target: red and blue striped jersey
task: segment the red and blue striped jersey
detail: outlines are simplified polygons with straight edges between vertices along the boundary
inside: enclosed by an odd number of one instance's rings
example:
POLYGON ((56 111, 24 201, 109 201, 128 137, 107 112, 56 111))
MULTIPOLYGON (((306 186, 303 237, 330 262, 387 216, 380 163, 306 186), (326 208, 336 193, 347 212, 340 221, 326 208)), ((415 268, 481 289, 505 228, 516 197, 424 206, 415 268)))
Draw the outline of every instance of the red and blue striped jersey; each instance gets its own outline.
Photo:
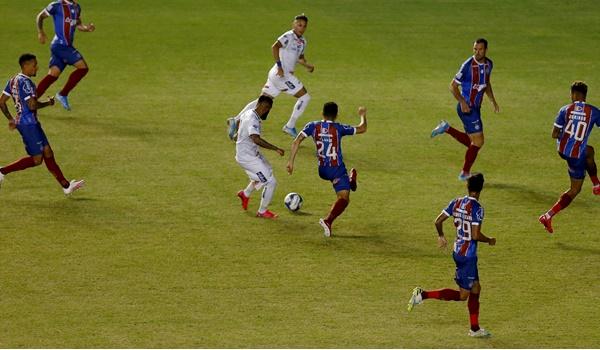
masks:
POLYGON ((477 241, 472 239, 472 226, 481 226, 484 215, 484 209, 475 198, 467 196, 454 199, 449 204, 443 211, 443 213, 454 218, 454 224, 456 228, 456 238, 454 244, 454 251, 458 256, 477 257, 477 241))
POLYGON ((37 114, 36 110, 30 110, 27 101, 32 98, 36 98, 36 89, 35 85, 31 79, 22 73, 20 73, 9 80, 2 93, 13 98, 16 111, 15 123, 19 125, 32 125, 38 123, 37 114))
POLYGON ((581 158, 584 154, 588 139, 594 124, 600 127, 600 109, 581 101, 577 101, 561 108, 559 111, 555 121, 554 126, 561 129, 557 142, 557 146, 558 152, 567 157, 574 158, 581 158))
POLYGON ((341 144, 341 140, 343 136, 352 135, 356 134, 356 128, 352 126, 340 124, 332 121, 324 120, 322 121, 315 121, 307 123, 301 132, 306 137, 312 137, 317 148, 316 153, 320 167, 337 167, 343 165, 343 160, 341 144))
POLYGON ((480 107, 483 99, 484 92, 490 81, 490 77, 493 66, 493 62, 489 59, 485 57, 483 63, 476 61, 474 57, 471 57, 464 62, 454 78, 455 81, 461 85, 461 93, 471 108, 472 107, 480 107))
POLYGON ((81 11, 80 5, 74 2, 65 0, 59 0, 51 3, 46 7, 45 11, 48 16, 52 16, 54 24, 55 35, 51 44, 58 44, 64 46, 72 46, 77 25, 81 23, 80 19, 81 11))

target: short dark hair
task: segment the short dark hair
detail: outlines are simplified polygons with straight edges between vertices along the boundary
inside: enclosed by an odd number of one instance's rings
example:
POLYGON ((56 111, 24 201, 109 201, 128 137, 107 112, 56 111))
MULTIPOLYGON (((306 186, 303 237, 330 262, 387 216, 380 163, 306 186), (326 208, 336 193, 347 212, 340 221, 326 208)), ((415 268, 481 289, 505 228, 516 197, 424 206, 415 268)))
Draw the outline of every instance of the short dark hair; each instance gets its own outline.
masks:
POLYGON ((571 88, 571 93, 575 93, 576 92, 581 93, 586 98, 588 87, 585 82, 581 81, 576 81, 572 83, 571 88))
POLYGON ((258 100, 257 104, 266 103, 267 103, 272 106, 273 104, 273 100, 270 96, 262 95, 261 95, 258 100))
POLYGON ((294 17, 294 20, 304 20, 307 24, 308 20, 308 17, 303 13, 294 17))
POLYGON ((328 102, 324 104, 323 109, 323 116, 333 118, 337 117, 338 111, 338 105, 334 102, 328 102))
POLYGON ((467 185, 469 192, 481 192, 484 182, 484 177, 482 173, 473 173, 467 180, 467 185))
POLYGON ((22 68, 24 64, 24 63, 37 58, 36 57, 36 56, 32 54, 28 53, 24 53, 26 54, 22 54, 19 58, 19 64, 22 68))
POLYGON ((488 41, 486 39, 482 38, 477 38, 479 39, 476 39, 475 43, 478 44, 484 43, 482 44, 484 44, 484 48, 487 49, 488 47, 488 41))

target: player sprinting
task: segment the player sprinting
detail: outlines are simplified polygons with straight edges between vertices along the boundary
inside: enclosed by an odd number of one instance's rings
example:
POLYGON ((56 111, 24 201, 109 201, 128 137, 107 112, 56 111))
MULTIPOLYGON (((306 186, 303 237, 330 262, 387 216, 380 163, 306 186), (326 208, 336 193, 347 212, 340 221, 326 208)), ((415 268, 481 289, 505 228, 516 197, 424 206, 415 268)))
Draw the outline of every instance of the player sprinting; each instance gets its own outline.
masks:
POLYGON ((432 130, 431 137, 447 133, 467 147, 463 167, 458 177, 462 181, 466 180, 470 175, 471 168, 476 159, 478 153, 484 143, 483 127, 480 110, 484 92, 494 105, 494 110, 497 114, 500 109, 495 99, 490 79, 493 66, 492 61, 486 57, 488 43, 486 39, 480 38, 474 42, 473 49, 474 55, 465 61, 451 82, 450 89, 453 95, 458 102, 457 113, 463 124, 465 132, 464 133, 450 126, 448 122, 444 120, 432 130), (459 84, 462 90, 459 91, 459 84))
POLYGON ((21 72, 10 79, 0 96, 0 109, 8 120, 9 130, 17 129, 21 135, 27 152, 29 156, 16 161, 0 169, 0 184, 4 179, 5 175, 39 165, 43 162, 62 187, 65 195, 69 195, 83 186, 84 180, 73 180, 69 181, 64 177, 60 168, 55 160, 53 152, 37 117, 37 110, 54 104, 54 99, 52 98, 45 102, 38 101, 35 85, 31 79, 36 73, 38 69, 36 56, 30 54, 22 54, 18 60, 21 67, 21 72), (9 98, 13 99, 17 115, 13 118, 7 107, 6 102, 9 98))
POLYGON ((243 168, 250 178, 250 182, 244 190, 240 190, 236 195, 241 199, 242 209, 247 210, 251 193, 256 190, 263 188, 261 203, 256 216, 269 219, 276 219, 278 215, 267 209, 273 198, 277 182, 273 174, 272 166, 259 151, 259 146, 263 148, 274 150, 282 157, 284 154, 284 150, 269 143, 261 137, 261 121, 267 119, 268 114, 272 107, 273 101, 269 96, 261 96, 259 99, 255 109, 249 110, 242 114, 237 130, 236 153, 235 158, 239 165, 243 168))
POLYGON ((51 43, 51 57, 49 65, 49 72, 40 82, 37 91, 38 96, 43 95, 50 85, 54 83, 68 64, 76 68, 69 77, 67 82, 61 91, 56 94, 56 98, 66 110, 71 110, 68 98, 70 92, 89 71, 88 65, 80 53, 73 46, 74 37, 76 27, 79 31, 86 32, 93 32, 96 26, 92 23, 86 25, 82 23, 81 16, 81 6, 74 0, 58 0, 51 3, 43 10, 39 13, 36 20, 38 33, 38 38, 41 44, 46 43, 47 37, 43 29, 43 22, 45 18, 52 16, 54 24, 55 35, 51 43))
POLYGON ((336 193, 337 199, 326 218, 318 221, 323 228, 325 237, 331 236, 333 222, 345 209, 349 203, 350 190, 355 191, 357 187, 357 173, 355 169, 351 169, 349 177, 343 160, 341 142, 343 136, 366 133, 367 129, 366 107, 361 107, 357 110, 361 120, 357 127, 337 123, 338 105, 332 101, 324 104, 322 115, 324 120, 309 122, 298 135, 292 144, 291 153, 287 166, 287 170, 290 176, 293 172, 295 158, 300 145, 306 137, 312 137, 317 148, 318 168, 319 176, 323 179, 331 182, 336 193))
POLYGON ((563 193, 551 209, 538 218, 549 233, 553 233, 551 218, 560 211, 568 206, 581 190, 587 170, 593 185, 593 191, 594 195, 600 195, 600 182, 597 175, 597 168, 594 159, 594 148, 586 143, 594 125, 600 126, 600 110, 585 102, 588 88, 584 82, 576 81, 571 86, 571 97, 572 103, 565 106, 560 109, 554 123, 552 137, 557 139, 557 148, 559 156, 566 160, 571 183, 569 190, 563 193))
MULTIPOLYGON (((303 113, 311 99, 311 97, 302 83, 295 74, 295 68, 297 63, 302 64, 311 74, 314 70, 314 65, 308 63, 304 54, 307 42, 303 35, 307 28, 308 18, 303 14, 295 17, 292 25, 292 29, 282 34, 275 42, 272 46, 272 52, 275 63, 269 72, 267 80, 262 90, 261 95, 265 95, 275 99, 282 91, 297 98, 297 100, 287 124, 283 126, 282 130, 294 138, 298 135, 295 127, 297 121, 303 113)), ((242 114, 251 109, 254 109, 258 100, 256 99, 246 105, 242 111, 236 116, 227 120, 229 138, 233 140, 237 124, 242 114)))
POLYGON ((456 238, 454 243, 453 258, 456 265, 456 271, 455 280, 460 290, 445 289, 426 291, 419 287, 414 288, 413 293, 408 304, 408 311, 412 310, 414 306, 420 304, 426 299, 435 299, 449 301, 464 301, 468 299, 468 308, 470 316, 470 328, 468 335, 474 337, 485 337, 490 336, 489 332, 479 326, 479 298, 481 289, 477 265, 477 242, 483 242, 493 246, 496 242, 496 238, 486 237, 481 231, 481 227, 484 216, 484 209, 478 201, 485 180, 481 173, 476 173, 467 179, 468 195, 454 199, 449 204, 436 218, 435 225, 439 236, 438 241, 440 247, 444 248, 448 245, 443 230, 443 222, 451 216, 454 218, 454 225, 456 229, 456 238))

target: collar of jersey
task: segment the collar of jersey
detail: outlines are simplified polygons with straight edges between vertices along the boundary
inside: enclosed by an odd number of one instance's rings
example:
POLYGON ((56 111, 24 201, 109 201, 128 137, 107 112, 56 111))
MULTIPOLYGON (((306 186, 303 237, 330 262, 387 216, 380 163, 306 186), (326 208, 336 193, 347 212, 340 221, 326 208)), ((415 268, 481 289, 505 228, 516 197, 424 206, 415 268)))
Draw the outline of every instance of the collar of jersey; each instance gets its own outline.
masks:
POLYGON ((21 72, 17 74, 20 75, 26 78, 31 80, 31 78, 21 72))
POLYGON ((475 198, 470 196, 466 196, 467 198, 475 201, 477 202, 479 201, 475 198))
POLYGON ((334 121, 328 120, 323 119, 322 122, 334 123, 334 121))

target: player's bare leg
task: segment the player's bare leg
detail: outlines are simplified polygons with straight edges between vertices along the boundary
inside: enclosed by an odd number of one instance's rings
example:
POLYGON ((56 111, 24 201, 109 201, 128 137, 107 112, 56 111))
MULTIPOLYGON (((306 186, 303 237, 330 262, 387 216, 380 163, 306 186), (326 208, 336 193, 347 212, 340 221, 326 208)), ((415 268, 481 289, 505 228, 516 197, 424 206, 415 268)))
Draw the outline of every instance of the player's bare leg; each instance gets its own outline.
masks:
POLYGON ((588 145, 586 148, 586 170, 593 184, 593 195, 600 195, 600 181, 597 175, 597 168, 594 157, 595 157, 595 151, 593 147, 588 145))
POLYGON ((543 224, 545 228, 549 233, 553 233, 552 222, 551 224, 552 217, 562 210, 565 209, 580 192, 584 181, 583 179, 575 179, 571 178, 571 185, 570 189, 561 195, 559 199, 554 205, 551 209, 550 209, 544 214, 539 217, 539 221, 543 224))
POLYGON ((332 228, 333 221, 340 215, 341 215, 349 203, 349 199, 350 193, 347 189, 336 192, 337 198, 336 202, 332 206, 326 218, 324 219, 321 218, 319 221, 324 230, 324 235, 327 237, 331 236, 332 228))
POLYGON ((298 99, 295 105, 289 120, 285 126, 281 129, 286 133, 294 138, 298 135, 295 127, 298 119, 302 115, 311 99, 310 93, 309 95, 307 91, 304 87, 293 96, 298 99))
POLYGON ((476 159, 478 153, 484 143, 484 136, 483 131, 479 133, 474 133, 468 135, 471 142, 469 146, 465 155, 465 159, 463 167, 461 172, 459 175, 459 180, 464 181, 470 176, 470 171, 472 166, 476 159))
POLYGON ((36 92, 38 98, 42 96, 48 88, 50 86, 58 79, 61 73, 61 70, 56 66, 52 66, 49 70, 47 75, 40 81, 37 87, 36 92))
POLYGON ((71 110, 68 100, 68 94, 79 82, 88 72, 89 70, 88 66, 84 59, 82 59, 72 64, 76 69, 71 73, 66 84, 60 92, 56 94, 56 98, 62 105, 66 110, 71 110))

